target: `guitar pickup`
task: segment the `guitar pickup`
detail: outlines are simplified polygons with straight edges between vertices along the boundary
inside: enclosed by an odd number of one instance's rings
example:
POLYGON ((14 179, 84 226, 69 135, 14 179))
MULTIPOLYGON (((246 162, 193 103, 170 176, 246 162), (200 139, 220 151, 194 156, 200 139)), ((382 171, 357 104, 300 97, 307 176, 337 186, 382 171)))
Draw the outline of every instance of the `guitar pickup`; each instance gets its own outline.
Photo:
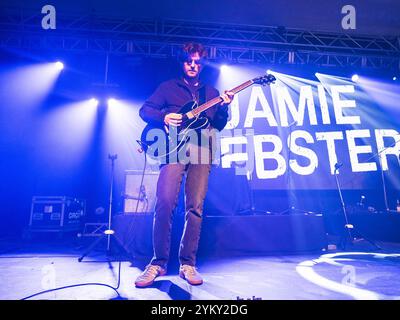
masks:
POLYGON ((188 112, 184 115, 186 115, 188 119, 191 119, 195 117, 195 116, 192 111, 188 112))

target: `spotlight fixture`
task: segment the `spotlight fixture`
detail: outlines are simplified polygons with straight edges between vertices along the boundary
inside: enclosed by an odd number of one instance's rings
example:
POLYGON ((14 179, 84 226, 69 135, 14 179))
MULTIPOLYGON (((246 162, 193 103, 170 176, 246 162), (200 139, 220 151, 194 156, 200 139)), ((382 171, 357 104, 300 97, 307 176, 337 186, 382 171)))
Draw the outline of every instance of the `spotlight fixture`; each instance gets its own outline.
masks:
POLYGON ((57 61, 55 64, 55 65, 58 70, 62 70, 64 68, 64 64, 60 61, 57 61))
POLYGON ((357 82, 359 80, 359 76, 356 74, 354 74, 351 78, 351 79, 353 82, 357 82))
POLYGON ((91 98, 89 101, 92 106, 97 107, 99 103, 99 101, 95 98, 91 98))
POLYGON ((397 77, 395 76, 393 76, 392 80, 395 81, 397 80, 397 77))
POLYGON ((227 71, 229 67, 225 64, 222 64, 220 67, 220 71, 222 72, 227 71))
POLYGON ((110 108, 110 106, 114 106, 115 105, 117 100, 114 98, 110 98, 107 100, 107 104, 110 108))

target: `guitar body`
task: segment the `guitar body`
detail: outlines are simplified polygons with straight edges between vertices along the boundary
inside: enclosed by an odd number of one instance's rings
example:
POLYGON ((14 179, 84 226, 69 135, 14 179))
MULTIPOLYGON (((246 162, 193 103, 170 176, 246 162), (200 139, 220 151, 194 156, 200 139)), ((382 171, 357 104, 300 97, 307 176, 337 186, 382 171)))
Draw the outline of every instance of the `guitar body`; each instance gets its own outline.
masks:
MULTIPOLYGON (((206 110, 224 101, 220 96, 218 96, 199 106, 193 101, 184 105, 177 113, 182 114, 182 121, 181 125, 177 127, 171 126, 168 127, 163 124, 156 126, 149 124, 145 127, 141 135, 141 139, 140 144, 148 156, 163 163, 176 162, 178 152, 182 149, 188 141, 191 132, 207 128, 209 125, 209 120, 205 115, 206 110)), ((254 84, 264 85, 273 83, 276 79, 271 73, 245 82, 229 91, 235 94, 254 84)))
POLYGON ((156 126, 157 125, 148 124, 143 130, 141 136, 141 143, 144 150, 150 157, 167 164, 169 161, 169 156, 173 153, 177 153, 186 143, 189 132, 194 130, 197 131, 207 128, 209 124, 209 119, 202 114, 192 118, 188 118, 187 114, 199 106, 193 100, 184 105, 177 113, 178 113, 183 115, 181 125, 177 127, 162 125, 156 126))

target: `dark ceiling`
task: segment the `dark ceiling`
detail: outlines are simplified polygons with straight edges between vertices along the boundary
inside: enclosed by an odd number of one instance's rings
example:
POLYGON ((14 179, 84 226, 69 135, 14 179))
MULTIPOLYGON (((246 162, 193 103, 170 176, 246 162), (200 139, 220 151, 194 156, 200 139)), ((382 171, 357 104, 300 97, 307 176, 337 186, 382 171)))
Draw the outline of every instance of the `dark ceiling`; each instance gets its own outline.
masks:
POLYGON ((174 1, 160 0, 147 0, 143 1, 129 0, 14 0, 2 0, 2 5, 40 11, 41 7, 46 4, 53 4, 56 8, 58 14, 67 13, 85 14, 92 12, 104 15, 139 18, 165 18, 191 20, 206 22, 218 22, 240 24, 252 24, 272 26, 283 26, 289 28, 297 28, 315 31, 344 32, 369 35, 400 35, 400 0, 353 0, 349 1, 333 0, 326 1, 320 0, 281 0, 277 1, 257 0, 230 0, 214 1, 206 0, 198 1, 178 0, 174 1), (356 30, 342 30, 341 21, 344 15, 340 11, 345 4, 352 4, 356 10, 356 30))

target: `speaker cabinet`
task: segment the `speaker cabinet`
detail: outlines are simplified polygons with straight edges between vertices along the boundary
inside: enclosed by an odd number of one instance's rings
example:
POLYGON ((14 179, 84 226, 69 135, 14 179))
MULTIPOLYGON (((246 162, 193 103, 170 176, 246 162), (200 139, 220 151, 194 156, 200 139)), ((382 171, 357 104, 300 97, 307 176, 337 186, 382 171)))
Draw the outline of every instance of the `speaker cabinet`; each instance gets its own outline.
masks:
POLYGON ((154 212, 156 199, 156 190, 159 173, 158 171, 145 171, 144 176, 142 170, 125 170, 125 181, 124 204, 124 213, 129 214, 135 214, 150 213, 154 212), (141 182, 143 176, 143 184, 141 182))

